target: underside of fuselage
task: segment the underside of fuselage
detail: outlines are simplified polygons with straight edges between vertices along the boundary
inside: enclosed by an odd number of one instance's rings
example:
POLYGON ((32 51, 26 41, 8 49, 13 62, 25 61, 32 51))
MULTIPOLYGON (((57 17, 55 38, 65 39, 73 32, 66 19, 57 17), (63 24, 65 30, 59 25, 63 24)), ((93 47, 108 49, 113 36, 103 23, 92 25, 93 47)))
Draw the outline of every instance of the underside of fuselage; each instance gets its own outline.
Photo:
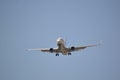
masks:
MULTIPOLYGON (((63 54, 61 55, 71 55, 70 51, 69 53, 65 45, 65 43, 63 39, 59 38, 57 40, 57 44, 59 52, 63 54)), ((56 52, 56 56, 59 56, 58 52, 57 54, 56 52)))
MULTIPOLYGON (((61 55, 71 55, 70 51, 69 53, 68 51, 64 44, 60 43, 57 44, 57 45, 60 52, 61 53, 63 54, 61 55)), ((55 54, 58 55, 60 54, 55 54)))

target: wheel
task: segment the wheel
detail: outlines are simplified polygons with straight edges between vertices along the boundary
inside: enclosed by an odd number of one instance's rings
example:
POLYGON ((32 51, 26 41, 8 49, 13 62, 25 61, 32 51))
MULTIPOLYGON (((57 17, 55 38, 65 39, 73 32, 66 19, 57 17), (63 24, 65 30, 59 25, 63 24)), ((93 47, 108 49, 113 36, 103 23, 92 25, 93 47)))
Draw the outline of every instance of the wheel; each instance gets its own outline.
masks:
POLYGON ((59 56, 58 52, 56 55, 57 56, 59 56))
POLYGON ((68 55, 71 55, 71 53, 68 53, 68 55))

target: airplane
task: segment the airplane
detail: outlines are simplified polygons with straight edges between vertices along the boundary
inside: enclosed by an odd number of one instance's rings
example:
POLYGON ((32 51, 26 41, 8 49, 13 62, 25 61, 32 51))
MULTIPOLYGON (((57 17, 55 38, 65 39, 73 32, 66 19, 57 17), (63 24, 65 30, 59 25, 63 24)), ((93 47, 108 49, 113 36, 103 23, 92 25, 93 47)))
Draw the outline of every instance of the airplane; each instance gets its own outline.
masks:
POLYGON ((74 47, 76 46, 66 47, 65 45, 65 41, 60 37, 59 37, 56 42, 57 42, 57 46, 59 47, 55 48, 42 48, 44 49, 39 48, 31 49, 27 49, 30 51, 34 50, 37 51, 47 52, 51 53, 55 53, 55 56, 59 56, 59 53, 62 53, 62 55, 71 55, 71 52, 78 51, 84 49, 88 47, 98 46, 100 44, 90 45, 84 46, 80 46, 74 47))

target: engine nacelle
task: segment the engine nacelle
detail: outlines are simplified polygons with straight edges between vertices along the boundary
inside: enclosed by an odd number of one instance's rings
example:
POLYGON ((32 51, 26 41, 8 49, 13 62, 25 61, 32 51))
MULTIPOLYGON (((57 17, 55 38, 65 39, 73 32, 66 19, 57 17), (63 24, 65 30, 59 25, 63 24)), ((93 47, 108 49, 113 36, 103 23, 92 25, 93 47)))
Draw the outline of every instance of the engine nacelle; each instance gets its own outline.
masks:
POLYGON ((53 53, 53 48, 50 48, 50 52, 53 53))
POLYGON ((74 51, 75 49, 74 45, 73 47, 72 45, 71 50, 74 51))

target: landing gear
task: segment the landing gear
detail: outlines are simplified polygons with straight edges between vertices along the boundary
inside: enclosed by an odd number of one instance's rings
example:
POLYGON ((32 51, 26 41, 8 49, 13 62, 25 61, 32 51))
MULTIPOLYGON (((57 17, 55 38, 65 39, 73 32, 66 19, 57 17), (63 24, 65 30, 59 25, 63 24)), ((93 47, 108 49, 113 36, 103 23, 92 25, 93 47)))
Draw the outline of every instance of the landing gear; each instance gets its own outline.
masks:
POLYGON ((71 53, 68 53, 68 55, 71 55, 71 53))
POLYGON ((56 56, 59 56, 58 52, 57 54, 56 52, 56 56))

